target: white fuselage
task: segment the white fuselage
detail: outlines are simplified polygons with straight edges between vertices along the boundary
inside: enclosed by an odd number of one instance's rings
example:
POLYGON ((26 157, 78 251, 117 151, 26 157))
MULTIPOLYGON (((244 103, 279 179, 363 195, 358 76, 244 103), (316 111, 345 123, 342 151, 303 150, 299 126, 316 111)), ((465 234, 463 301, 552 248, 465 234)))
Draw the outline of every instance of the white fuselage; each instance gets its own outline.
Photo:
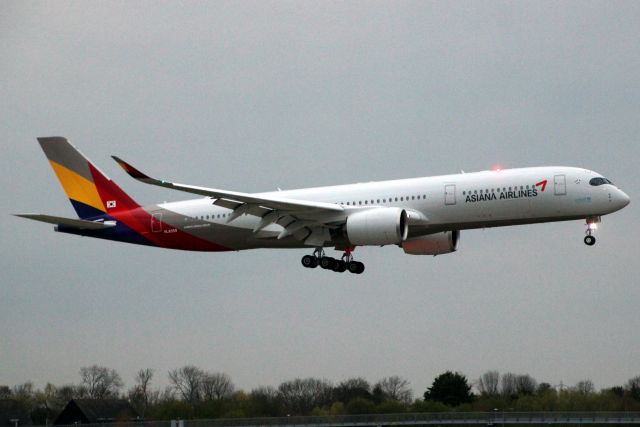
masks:
MULTIPOLYGON (((256 194, 260 196, 333 203, 343 206, 347 215, 356 211, 384 207, 397 207, 418 212, 424 219, 410 228, 410 237, 433 234, 442 231, 578 219, 593 218, 619 210, 629 203, 628 196, 612 184, 592 185, 589 181, 602 175, 589 170, 572 167, 534 167, 470 173, 302 189, 256 194)), ((145 209, 162 213, 165 221, 235 249, 244 249, 262 247, 304 247, 303 243, 293 238, 274 239, 283 229, 283 224, 273 223, 254 234, 254 229, 261 219, 252 215, 243 215, 227 223, 231 210, 212 204, 210 197, 187 201, 167 203, 145 209)))

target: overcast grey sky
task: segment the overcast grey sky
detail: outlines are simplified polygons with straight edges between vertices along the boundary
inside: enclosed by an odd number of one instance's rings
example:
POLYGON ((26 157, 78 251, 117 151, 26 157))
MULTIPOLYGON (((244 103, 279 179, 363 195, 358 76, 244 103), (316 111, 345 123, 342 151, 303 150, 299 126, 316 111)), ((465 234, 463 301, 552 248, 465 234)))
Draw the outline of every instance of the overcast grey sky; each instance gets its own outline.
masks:
POLYGON ((540 381, 570 384, 590 377, 599 388, 620 384, 640 372, 640 312, 638 207, 640 203, 638 172, 640 128, 640 2, 377 2, 39 2, 5 1, 0 6, 0 136, 3 167, 0 204, 0 384, 78 382, 78 368, 96 363, 117 369, 130 386, 138 368, 156 368, 158 387, 167 384, 166 371, 187 364, 230 374, 237 386, 247 389, 310 375, 336 381, 358 375, 373 381, 395 373, 409 379, 418 395, 444 370, 457 370, 474 379, 489 369, 531 374, 540 381), (581 221, 463 232, 459 252, 434 258, 408 256, 396 247, 358 249, 355 254, 368 265, 362 276, 303 269, 299 261, 305 250, 259 250, 235 253, 188 253, 108 242, 54 233, 52 227, 9 216, 14 212, 41 212, 72 217, 73 211, 36 141, 36 136, 65 135, 141 204, 186 199, 186 195, 140 184, 124 174, 109 156, 119 155, 152 174, 187 183, 250 192, 481 170, 494 166, 573 165, 600 171, 631 196, 632 205, 603 219, 595 248, 583 245, 584 226, 581 221))

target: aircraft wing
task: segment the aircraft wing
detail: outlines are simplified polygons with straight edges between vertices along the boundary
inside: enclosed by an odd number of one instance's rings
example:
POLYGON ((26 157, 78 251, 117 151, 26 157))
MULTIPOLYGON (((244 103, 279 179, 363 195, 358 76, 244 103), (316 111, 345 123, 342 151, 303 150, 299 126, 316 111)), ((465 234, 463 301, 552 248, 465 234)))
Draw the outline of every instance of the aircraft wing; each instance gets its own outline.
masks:
POLYGON ((138 180, 145 183, 175 189, 181 191, 202 195, 217 199, 224 199, 233 202, 262 205, 273 209, 296 210, 320 210, 326 212, 341 212, 345 210, 339 205, 330 203, 306 201, 282 198, 270 198, 258 197, 248 193, 237 192, 175 183, 163 180, 154 179, 144 174, 132 166, 116 156, 112 156, 118 163, 129 175, 138 180))
POLYGON ((308 245, 321 246, 326 240, 330 240, 329 229, 343 223, 347 216, 347 210, 338 204, 282 198, 258 196, 246 193, 181 184, 168 181, 151 178, 120 158, 112 156, 115 161, 133 178, 144 183, 182 191, 212 198, 214 204, 233 210, 226 222, 230 222, 244 214, 253 215, 262 218, 259 224, 255 227, 254 233, 273 223, 278 223, 285 228, 277 238, 279 239, 292 235, 305 240, 308 245))
POLYGON ((40 214, 13 214, 16 216, 52 224, 57 225, 62 225, 78 229, 96 230, 114 227, 116 222, 98 222, 79 219, 75 219, 55 216, 40 214))

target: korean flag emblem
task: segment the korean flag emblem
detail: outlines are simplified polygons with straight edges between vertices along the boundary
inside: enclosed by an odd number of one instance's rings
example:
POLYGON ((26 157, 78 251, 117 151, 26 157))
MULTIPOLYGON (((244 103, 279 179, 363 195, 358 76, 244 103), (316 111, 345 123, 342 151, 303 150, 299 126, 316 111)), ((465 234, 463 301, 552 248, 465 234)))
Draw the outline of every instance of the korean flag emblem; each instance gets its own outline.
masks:
POLYGON ((111 200, 106 202, 106 206, 108 209, 115 208, 116 206, 116 202, 115 200, 111 200))

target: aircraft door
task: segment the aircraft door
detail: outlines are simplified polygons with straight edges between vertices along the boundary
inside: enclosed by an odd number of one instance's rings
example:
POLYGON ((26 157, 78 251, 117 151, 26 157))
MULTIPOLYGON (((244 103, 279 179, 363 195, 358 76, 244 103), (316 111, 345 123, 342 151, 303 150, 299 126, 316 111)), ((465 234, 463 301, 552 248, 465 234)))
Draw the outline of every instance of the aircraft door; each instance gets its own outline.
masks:
POLYGON ((554 178, 554 194, 557 195, 566 195, 566 176, 564 175, 555 175, 554 178))
POLYGON ((444 195, 445 205, 455 205, 456 203, 456 185, 454 184, 446 184, 444 188, 444 195))
POLYGON ((153 213, 151 217, 151 231, 155 233, 162 232, 162 213, 153 213))

